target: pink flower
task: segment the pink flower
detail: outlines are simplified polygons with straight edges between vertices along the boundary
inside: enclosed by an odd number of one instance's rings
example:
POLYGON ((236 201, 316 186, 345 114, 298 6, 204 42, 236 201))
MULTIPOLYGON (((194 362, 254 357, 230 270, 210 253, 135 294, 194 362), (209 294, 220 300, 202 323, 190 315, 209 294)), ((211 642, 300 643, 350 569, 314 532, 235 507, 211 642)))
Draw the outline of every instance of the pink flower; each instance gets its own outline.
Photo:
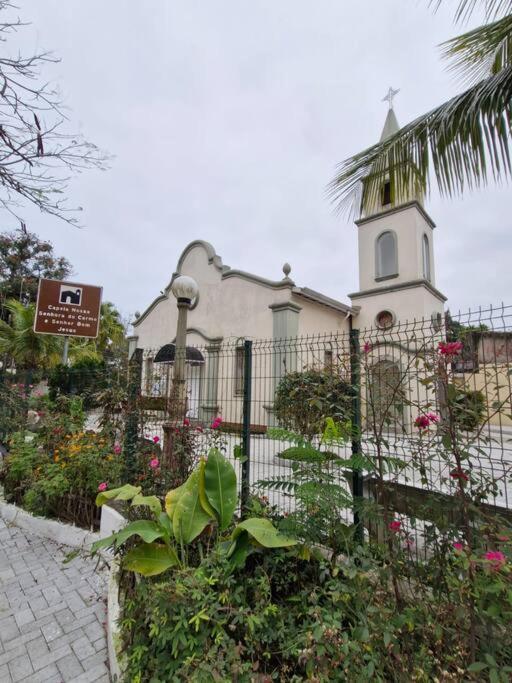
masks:
POLYGON ((404 543, 405 547, 410 548, 414 545, 414 540, 415 539, 407 538, 404 543))
POLYGON ((438 423, 440 419, 440 418, 436 413, 430 412, 426 414, 426 416, 430 421, 432 423, 438 423))
POLYGON ((419 415, 415 420, 415 426, 419 428, 420 429, 427 429, 430 425, 430 420, 427 415, 419 415))
POLYGON ((487 551, 484 556, 486 560, 490 562, 494 570, 499 570, 502 566, 506 564, 506 558, 504 554, 500 551, 487 551))
POLYGON ((459 479, 463 481, 469 481, 469 476, 461 469, 455 469, 450 472, 450 476, 455 479, 459 479))
POLYGON ((454 542, 453 545, 454 550, 457 552, 462 552, 464 548, 463 544, 459 542, 454 542))
POLYGON ((98 491, 102 492, 106 490, 108 487, 108 486, 107 482, 103 482, 98 485, 98 491))
POLYGON ((507 542, 510 540, 508 536, 504 535, 499 535, 498 537, 497 535, 497 540, 501 542, 507 542))
POLYGON ((187 418, 185 418, 183 422, 183 425, 187 427, 190 426, 190 420, 187 418))
POLYGON ((223 421, 221 417, 217 417, 212 423, 211 425, 211 429, 215 429, 214 430, 219 428, 223 421))
POLYGON ((118 455, 120 454, 122 449, 121 448, 120 444, 118 444, 116 443, 113 448, 113 450, 114 454, 118 455))
POLYGON ((364 353, 367 354, 372 350, 372 345, 368 341, 364 343, 363 350, 364 353))
POLYGON ((388 526, 388 527, 391 531, 396 532, 400 531, 401 526, 401 522, 396 520, 394 521, 392 521, 388 526))
POLYGON ((461 352, 463 348, 463 344, 459 340, 454 342, 439 342, 438 349, 441 355, 446 356, 452 356, 457 355, 461 352))
POLYGON ((158 436, 154 436, 153 439, 152 439, 155 444, 158 444, 160 440, 160 437, 158 436))
POLYGON ((149 464, 152 469, 155 469, 159 467, 159 459, 157 458, 153 458, 150 462, 149 464))

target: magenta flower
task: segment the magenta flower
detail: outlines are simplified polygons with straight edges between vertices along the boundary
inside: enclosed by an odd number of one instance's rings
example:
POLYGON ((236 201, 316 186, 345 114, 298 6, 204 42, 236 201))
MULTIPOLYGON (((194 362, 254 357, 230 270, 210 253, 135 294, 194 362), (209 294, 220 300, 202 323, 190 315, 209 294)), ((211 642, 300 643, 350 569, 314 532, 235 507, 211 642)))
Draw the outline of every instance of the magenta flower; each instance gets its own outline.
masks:
POLYGON ((218 429, 221 425, 223 421, 221 417, 217 417, 212 423, 211 425, 211 429, 218 429))
POLYGON ((153 439, 152 439, 155 444, 158 444, 160 440, 160 437, 158 436, 154 436, 153 439))
POLYGON ((103 482, 98 485, 98 491, 102 492, 106 490, 108 487, 108 486, 107 482, 103 482))
POLYGON ((396 520, 394 521, 392 521, 388 526, 388 527, 391 531, 396 532, 400 531, 401 526, 401 522, 396 520))
POLYGON ((183 422, 183 425, 187 427, 190 426, 190 420, 187 418, 185 418, 183 422))
POLYGON ((454 542, 453 545, 454 550, 457 552, 462 552, 464 547, 462 543, 458 542, 454 542))
POLYGON ((461 352, 463 348, 463 344, 459 340, 454 342, 439 342, 438 347, 439 352, 443 356, 448 356, 448 357, 457 355, 461 352))
POLYGON ((159 467, 159 459, 157 458, 153 458, 150 462, 149 464, 152 469, 155 469, 159 467))
POLYGON ((116 443, 113 448, 113 450, 114 454, 118 455, 120 454, 122 449, 121 448, 120 444, 118 444, 116 443))
POLYGON ((490 562, 494 570, 499 570, 502 566, 506 564, 506 558, 504 554, 500 551, 487 551, 484 556, 486 560, 490 562))
POLYGON ((427 415, 419 415, 415 420, 415 426, 419 428, 420 429, 427 429, 430 425, 430 420, 427 415))
POLYGON ((372 350, 372 345, 368 341, 364 343, 363 350, 364 353, 367 354, 372 350))
POLYGON ((436 413, 430 412, 426 414, 426 416, 430 421, 430 423, 438 423, 440 419, 440 418, 436 413))

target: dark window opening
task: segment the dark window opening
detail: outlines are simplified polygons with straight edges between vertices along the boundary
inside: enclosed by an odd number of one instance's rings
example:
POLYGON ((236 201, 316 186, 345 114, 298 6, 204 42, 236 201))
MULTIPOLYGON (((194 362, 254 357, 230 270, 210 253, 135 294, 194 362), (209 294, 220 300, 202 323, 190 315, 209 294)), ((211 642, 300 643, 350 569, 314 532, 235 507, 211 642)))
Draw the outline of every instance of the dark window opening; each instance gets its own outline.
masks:
POLYGON ((391 204, 391 186, 390 181, 388 181, 384 183, 382 195, 382 204, 385 206, 391 204))

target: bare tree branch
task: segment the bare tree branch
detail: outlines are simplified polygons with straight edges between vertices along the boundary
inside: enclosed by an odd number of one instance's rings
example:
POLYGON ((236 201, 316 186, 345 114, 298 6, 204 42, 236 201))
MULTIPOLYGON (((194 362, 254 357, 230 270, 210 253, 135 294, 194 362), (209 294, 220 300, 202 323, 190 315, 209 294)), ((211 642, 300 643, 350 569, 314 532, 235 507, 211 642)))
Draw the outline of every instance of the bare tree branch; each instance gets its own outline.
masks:
POLYGON ((6 43, 17 30, 25 26, 19 18, 7 19, 8 11, 16 8, 9 0, 0 0, 0 24, 0 43, 4 44, 0 56, 0 206, 18 218, 20 207, 27 202, 36 206, 43 212, 57 217, 71 224, 77 224, 76 209, 67 204, 66 193, 71 176, 89 168, 106 169, 108 158, 105 153, 79 135, 72 135, 66 132, 67 119, 59 92, 48 83, 40 81, 41 70, 45 65, 57 63, 58 59, 48 52, 43 52, 30 56, 18 55, 14 57, 6 55, 6 43))

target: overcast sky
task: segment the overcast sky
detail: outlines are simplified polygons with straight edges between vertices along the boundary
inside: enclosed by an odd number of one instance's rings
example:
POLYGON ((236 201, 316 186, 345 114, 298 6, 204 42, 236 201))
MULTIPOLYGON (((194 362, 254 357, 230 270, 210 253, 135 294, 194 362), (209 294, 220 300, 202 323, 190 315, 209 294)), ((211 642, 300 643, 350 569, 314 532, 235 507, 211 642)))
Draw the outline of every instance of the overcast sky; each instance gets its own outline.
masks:
MULTIPOLYGON (((57 252, 72 260, 77 281, 104 286, 104 295, 128 315, 145 308, 169 282, 182 249, 193 239, 210 240, 226 264, 274 279, 282 277, 282 263, 289 261, 295 282, 342 300, 358 288, 356 227, 345 217, 336 216, 324 192, 339 162, 379 139, 388 106, 380 101, 390 85, 401 89, 394 106, 401 125, 461 90, 439 58, 438 44, 462 29, 452 25, 453 1, 446 1, 444 10, 434 14, 425 0, 95 0, 18 0, 21 17, 33 24, 10 41, 10 48, 53 50, 63 61, 45 69, 45 78, 59 83, 76 129, 115 157, 109 171, 84 173, 71 184, 70 201, 83 207, 81 231, 32 210, 24 211, 30 229, 53 242, 57 252)), ((451 310, 508 301, 512 283, 510 187, 488 188, 456 201, 431 197, 426 207, 437 225, 434 244, 438 288, 448 296, 451 310)), ((6 214, 3 229, 17 226, 6 214)))

